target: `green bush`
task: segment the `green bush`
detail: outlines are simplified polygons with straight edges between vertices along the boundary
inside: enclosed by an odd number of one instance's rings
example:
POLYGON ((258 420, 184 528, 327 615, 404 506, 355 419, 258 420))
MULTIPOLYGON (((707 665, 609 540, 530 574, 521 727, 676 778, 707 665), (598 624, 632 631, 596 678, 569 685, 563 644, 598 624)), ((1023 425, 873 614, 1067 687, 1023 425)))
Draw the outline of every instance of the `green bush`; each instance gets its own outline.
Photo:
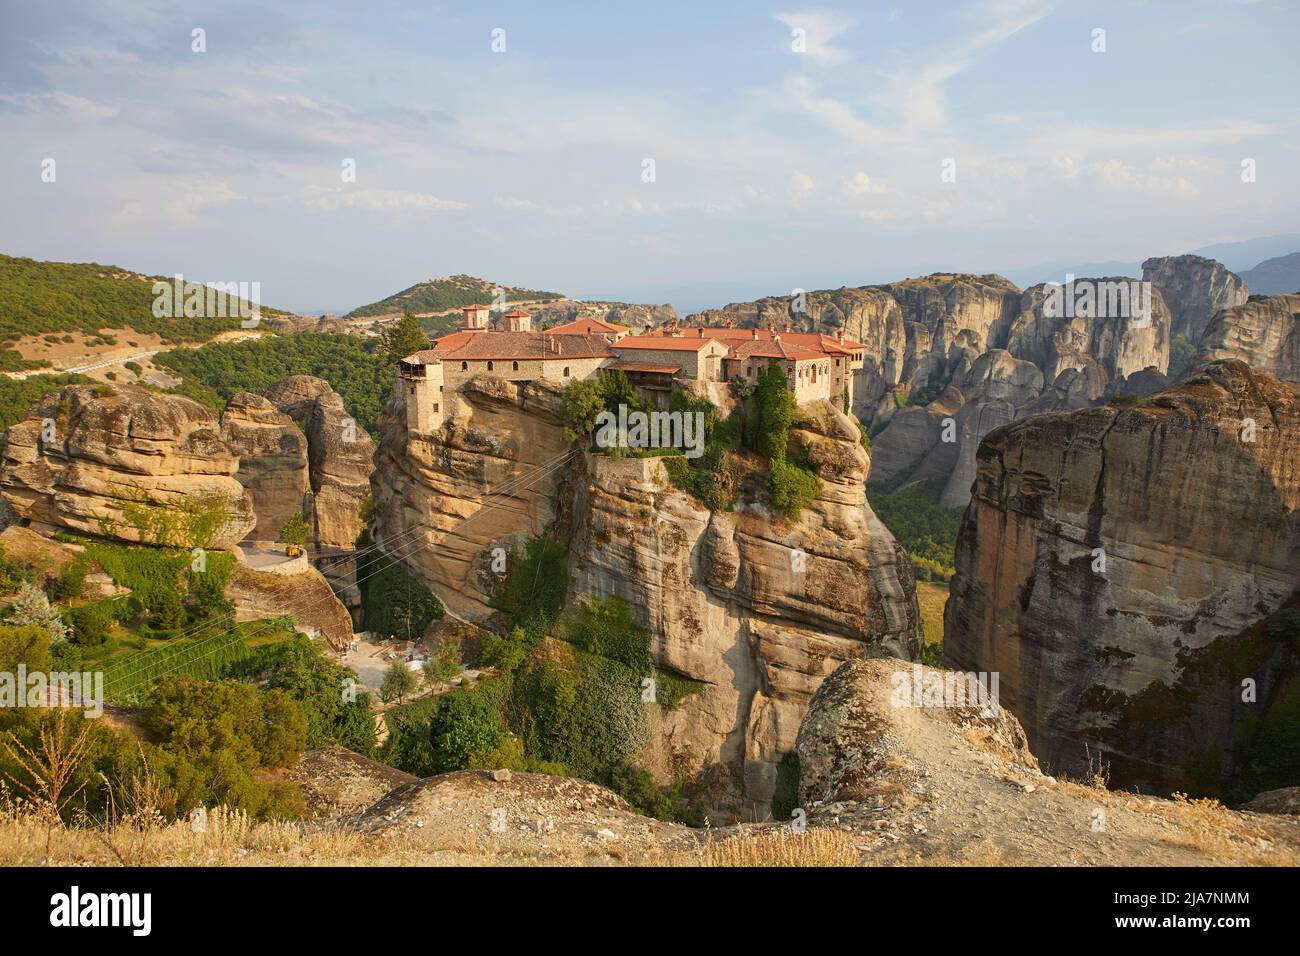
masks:
POLYGON ((772 801, 772 818, 779 822, 791 820, 794 811, 799 805, 800 760, 797 751, 792 750, 785 753, 778 763, 776 781, 772 801))
POLYGON ((373 751, 375 742, 375 725, 370 713, 370 694, 356 691, 356 678, 352 671, 328 659, 306 635, 298 635, 281 645, 268 675, 268 688, 282 690, 299 703, 307 723, 306 744, 310 749, 336 743, 367 756, 373 751))
POLYGON ((69 628, 69 639, 84 647, 97 646, 104 643, 116 619, 116 606, 122 603, 119 599, 109 598, 104 600, 81 605, 68 610, 66 617, 69 628))
POLYGON ((821 480, 809 469, 801 464, 779 458, 772 460, 768 478, 769 495, 774 509, 784 518, 792 520, 817 497, 821 490, 821 480))
POLYGON ((141 723, 165 758, 156 769, 165 786, 177 794, 176 812, 182 814, 194 807, 223 804, 244 809, 257 818, 297 818, 305 815, 306 807, 299 787, 289 782, 277 782, 265 772, 294 766, 306 746, 307 722, 298 703, 282 690, 259 691, 251 685, 233 681, 203 682, 187 677, 165 676, 157 682, 150 704, 140 716, 141 723))
POLYGON ((507 734, 497 703, 490 694, 464 689, 441 695, 430 725, 430 738, 433 755, 434 773, 443 773, 468 768, 474 758, 495 751, 506 738, 507 734))

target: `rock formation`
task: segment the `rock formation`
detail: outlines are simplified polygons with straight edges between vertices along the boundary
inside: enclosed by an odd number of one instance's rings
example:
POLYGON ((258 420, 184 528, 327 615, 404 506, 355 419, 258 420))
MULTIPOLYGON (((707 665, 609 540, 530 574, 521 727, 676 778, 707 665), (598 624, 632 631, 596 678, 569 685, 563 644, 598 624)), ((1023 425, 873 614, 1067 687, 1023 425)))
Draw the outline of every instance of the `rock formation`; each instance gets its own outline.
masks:
POLYGON ((1118 278, 1078 279, 1067 288, 1039 285, 1022 292, 1002 276, 937 274, 880 286, 807 293, 801 311, 788 296, 735 304, 689 317, 693 323, 756 326, 792 324, 803 330, 843 331, 866 346, 866 360, 854 383, 854 411, 872 434, 872 484, 887 487, 937 476, 946 479, 941 502, 955 508, 967 503, 978 443, 994 427, 1039 411, 1087 407, 1115 394, 1144 394, 1162 384, 1169 365, 1172 317, 1158 290, 1151 291, 1148 316, 1127 299, 1136 282, 1118 278))
POLYGON ((226 443, 239 457, 239 468, 235 476, 248 492, 257 518, 256 528, 250 534, 260 540, 277 541, 286 521, 295 513, 311 514, 307 439, 292 418, 281 412, 266 398, 246 392, 237 392, 228 402, 221 419, 222 436, 226 443))
POLYGON ((1142 263, 1143 279, 1153 283, 1159 290, 1172 315, 1171 335, 1182 337, 1193 346, 1197 344, 1212 317, 1221 310, 1238 306, 1246 303, 1248 291, 1244 281, 1218 261, 1191 254, 1171 257, 1152 257, 1142 263))
POLYGON ((138 386, 75 385, 45 396, 5 433, 0 493, 19 517, 53 527, 133 541, 193 544, 226 549, 245 536, 256 522, 250 497, 235 476, 239 468, 238 454, 223 440, 216 414, 184 396, 156 394, 138 386), (229 519, 214 529, 204 512, 225 509, 229 519))
POLYGON ((1137 403, 1041 415, 992 431, 979 448, 973 494, 958 536, 955 573, 945 615, 945 652, 954 669, 1000 672, 1001 701, 1021 719, 1035 753, 1047 766, 1077 774, 1101 760, 1116 783, 1215 792, 1241 767, 1243 739, 1265 723, 1273 705, 1295 691, 1297 649, 1270 629, 1250 628, 1289 600, 1300 583, 1300 390, 1237 362, 1220 362, 1176 386, 1137 403), (1255 702, 1242 703, 1243 681, 1249 680, 1255 702))
POLYGON ((807 407, 791 432, 794 446, 805 451, 824 484, 821 496, 792 524, 774 518, 759 480, 748 481, 732 513, 712 513, 669 483, 660 459, 593 456, 572 449, 561 433, 558 387, 547 382, 513 383, 482 376, 466 383, 460 392, 461 412, 432 437, 407 434, 400 388, 385 409, 373 481, 379 541, 432 583, 452 612, 480 621, 492 615, 485 601, 498 580, 491 572, 492 548, 511 548, 551 527, 564 528, 569 539, 573 597, 618 595, 650 630, 655 658, 664 665, 707 685, 662 719, 658 745, 661 769, 674 757, 707 758, 743 766, 745 797, 761 812, 771 798, 777 760, 792 747, 802 712, 820 680, 841 660, 872 654, 913 658, 919 651, 919 624, 909 560, 868 506, 863 485, 869 462, 853 420, 825 404, 807 407))
POLYGON ((313 537, 321 547, 347 549, 353 548, 362 528, 361 507, 369 492, 369 479, 373 464, 374 444, 369 434, 347 413, 342 400, 324 379, 298 375, 286 377, 263 392, 274 407, 298 424, 307 440, 310 494, 309 522, 313 528, 313 537))
POLYGON ((1300 294, 1258 298, 1253 296, 1247 303, 1216 314, 1202 336, 1193 367, 1220 360, 1237 359, 1287 381, 1300 382, 1300 294))

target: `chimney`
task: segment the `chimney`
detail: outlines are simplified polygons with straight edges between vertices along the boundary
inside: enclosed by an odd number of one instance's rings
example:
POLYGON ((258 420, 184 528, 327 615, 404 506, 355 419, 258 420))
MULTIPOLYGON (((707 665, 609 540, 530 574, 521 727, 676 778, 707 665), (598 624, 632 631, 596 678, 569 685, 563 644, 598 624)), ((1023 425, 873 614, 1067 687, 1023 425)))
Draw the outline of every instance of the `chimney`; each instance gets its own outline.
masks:
POLYGON ((759 338, 759 332, 757 328, 751 329, 751 339, 755 340, 759 338))
POLYGON ((784 323, 783 331, 787 333, 791 332, 791 326, 788 321, 784 323))
POLYGON ((843 343, 845 339, 845 334, 842 328, 838 332, 837 337, 838 343, 843 343))

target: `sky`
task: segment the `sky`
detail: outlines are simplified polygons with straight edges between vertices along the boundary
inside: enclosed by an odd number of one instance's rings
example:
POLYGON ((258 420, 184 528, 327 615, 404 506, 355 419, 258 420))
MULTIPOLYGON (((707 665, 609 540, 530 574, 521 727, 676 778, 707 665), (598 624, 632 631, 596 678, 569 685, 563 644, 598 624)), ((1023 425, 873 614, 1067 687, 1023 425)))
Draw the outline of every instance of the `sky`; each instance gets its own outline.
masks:
POLYGON ((307 313, 344 312, 429 278, 459 273, 584 297, 675 304, 682 312, 790 290, 860 285, 937 271, 1006 272, 1053 261, 1132 260, 1293 231, 1300 222, 1300 3, 1278 0, 863 2, 833 6, 749 2, 285 3, 266 4, 0 0, 0 253, 41 259, 92 261, 204 281, 259 281, 264 303, 307 313))

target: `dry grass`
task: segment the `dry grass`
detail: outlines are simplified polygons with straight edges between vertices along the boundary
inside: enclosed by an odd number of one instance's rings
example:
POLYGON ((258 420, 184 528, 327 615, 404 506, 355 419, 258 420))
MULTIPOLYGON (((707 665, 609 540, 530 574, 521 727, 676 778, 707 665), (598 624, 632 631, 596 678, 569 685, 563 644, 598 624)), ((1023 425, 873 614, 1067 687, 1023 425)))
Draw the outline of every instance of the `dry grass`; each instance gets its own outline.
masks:
POLYGON ((1169 801, 1153 803, 1152 813, 1179 828, 1181 832, 1164 838, 1169 845, 1191 849, 1217 860, 1243 865, 1294 866, 1300 864, 1300 859, 1294 851, 1274 845, 1267 833, 1248 818, 1227 808, 1215 799, 1191 799, 1184 793, 1174 793, 1169 801))
POLYGON ((811 829, 799 834, 782 826, 778 829, 756 830, 708 843, 701 849, 702 865, 713 867, 843 867, 860 865, 860 856, 854 835, 837 830, 811 829))
POLYGON ((949 596, 949 591, 947 587, 930 582, 916 581, 916 593, 923 630, 925 644, 940 645, 943 639, 943 620, 944 608, 949 596))

